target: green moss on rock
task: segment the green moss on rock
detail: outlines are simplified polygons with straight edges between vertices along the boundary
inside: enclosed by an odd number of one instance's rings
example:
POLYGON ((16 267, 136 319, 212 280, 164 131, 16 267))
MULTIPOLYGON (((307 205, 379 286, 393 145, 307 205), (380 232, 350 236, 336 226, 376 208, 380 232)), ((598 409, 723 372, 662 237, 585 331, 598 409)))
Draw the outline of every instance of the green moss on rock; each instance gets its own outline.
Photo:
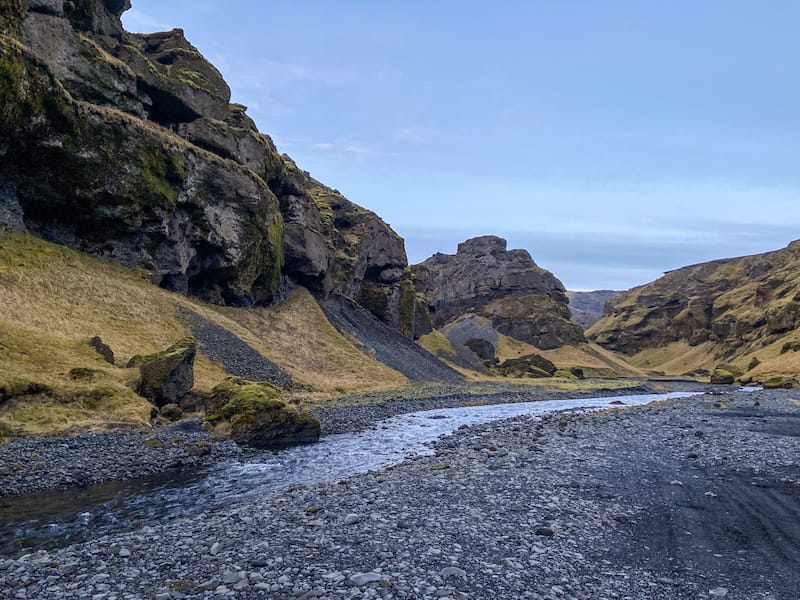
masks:
POLYGON ((735 378, 734 374, 727 370, 717 367, 712 374, 710 380, 712 384, 728 385, 734 383, 735 378))
POLYGON ((146 356, 134 356, 128 364, 129 368, 138 366, 140 370, 140 380, 136 390, 138 394, 150 400, 158 406, 174 403, 186 395, 192 388, 194 384, 193 366, 197 348, 196 342, 192 336, 187 336, 162 352, 146 356))
POLYGON ((524 377, 541 378, 554 376, 557 370, 556 366, 550 361, 540 355, 534 353, 516 358, 507 360, 497 366, 496 369, 499 374, 509 377, 524 377))
POLYGON ((252 382, 232 376, 216 386, 209 397, 206 408, 207 415, 206 420, 216 426, 227 422, 230 426, 230 437, 239 444, 262 448, 277 448, 318 441, 320 433, 320 422, 310 414, 301 412, 287 406, 281 399, 281 391, 266 382, 252 382))

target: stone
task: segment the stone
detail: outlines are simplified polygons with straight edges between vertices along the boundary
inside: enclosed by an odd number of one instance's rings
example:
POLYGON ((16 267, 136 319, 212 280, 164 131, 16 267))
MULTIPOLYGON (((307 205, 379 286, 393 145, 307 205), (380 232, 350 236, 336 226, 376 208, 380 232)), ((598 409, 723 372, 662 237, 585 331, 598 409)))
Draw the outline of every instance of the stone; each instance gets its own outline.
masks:
POLYGON ((385 576, 378 573, 372 572, 368 572, 364 573, 357 573, 350 576, 349 580, 353 585, 361 587, 369 584, 379 582, 385 579, 385 576))
POLYGON ((162 406, 159 410, 159 415, 164 418, 172 422, 179 421, 183 416, 183 409, 175 403, 169 403, 162 406))
POLYGON ((454 566, 444 567, 440 572, 440 576, 444 579, 446 579, 449 577, 466 578, 467 574, 465 570, 459 568, 454 566))
POLYGON ((193 370, 197 347, 195 340, 192 336, 188 336, 174 344, 164 351, 153 355, 133 357, 128 364, 128 368, 139 366, 140 372, 140 380, 136 389, 137 393, 150 400, 158 407, 162 407, 168 404, 175 404, 182 398, 187 395, 194 385, 194 375, 193 370))
POLYGON ((495 359, 495 346, 488 340, 480 338, 471 338, 464 343, 464 345, 480 357, 481 359, 490 361, 495 359))
POLYGON ((352 525, 361 521, 363 517, 360 515, 351 513, 346 516, 343 522, 346 526, 352 525))
POLYGON ((102 340, 99 336, 95 336, 89 341, 89 345, 107 362, 113 366, 115 363, 115 357, 111 348, 106 344, 102 340))
POLYGON ((251 382, 231 376, 214 388, 206 404, 206 421, 217 427, 224 423, 230 427, 230 437, 238 444, 259 448, 272 449, 319 441, 320 434, 320 423, 313 415, 291 408, 281 400, 281 393, 279 389, 265 382, 251 382))
POLYGON ((6 181, 0 176, 0 233, 4 230, 16 233, 28 233, 24 223, 23 212, 22 208, 19 203, 16 185, 6 181))

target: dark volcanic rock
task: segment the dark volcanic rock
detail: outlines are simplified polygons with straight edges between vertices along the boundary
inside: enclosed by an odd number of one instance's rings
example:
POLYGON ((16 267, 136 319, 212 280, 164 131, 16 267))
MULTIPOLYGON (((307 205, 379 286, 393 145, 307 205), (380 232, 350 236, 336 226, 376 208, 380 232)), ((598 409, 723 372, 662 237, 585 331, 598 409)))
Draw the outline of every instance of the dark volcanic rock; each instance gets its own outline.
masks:
POLYGON ((0 226, 17 230, 26 229, 47 239, 148 270, 155 284, 217 303, 247 305, 272 301, 287 277, 324 296, 337 292, 356 299, 383 321, 411 336, 426 329, 424 304, 418 306, 402 240, 383 220, 318 182, 277 151, 271 139, 259 132, 243 106, 230 103, 230 89, 217 69, 204 58, 179 29, 146 35, 124 32, 119 16, 131 5, 125 0, 34 0, 28 3, 12 0, 0 16, 0 80, 12 83, 0 87, 0 173, 0 226))
POLYGON ((188 393, 194 385, 194 378, 193 369, 197 348, 194 338, 190 336, 181 340, 163 352, 142 357, 138 356, 133 357, 127 367, 139 366, 141 376, 137 389, 137 393, 150 400, 159 407, 176 403, 188 393))
POLYGON ((385 324, 354 302, 342 296, 333 296, 320 304, 330 322, 347 337, 358 339, 367 353, 388 366, 398 371, 413 381, 461 382, 463 378, 459 373, 410 340, 385 324))
POLYGON ((506 240, 493 236, 484 236, 460 243, 456 255, 436 254, 413 268, 416 288, 425 294, 434 326, 440 328, 470 312, 489 319, 496 331, 545 349, 557 348, 562 345, 584 342, 583 335, 579 327, 570 321, 568 303, 563 284, 549 272, 537 266, 526 250, 506 250, 506 240))

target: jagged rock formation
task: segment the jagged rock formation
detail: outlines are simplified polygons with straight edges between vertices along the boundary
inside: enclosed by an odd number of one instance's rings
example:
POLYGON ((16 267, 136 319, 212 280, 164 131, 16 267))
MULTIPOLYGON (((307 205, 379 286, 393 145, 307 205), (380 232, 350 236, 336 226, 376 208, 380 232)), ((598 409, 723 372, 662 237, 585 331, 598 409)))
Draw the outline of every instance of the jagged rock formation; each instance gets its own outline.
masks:
POLYGON ((243 106, 230 103, 230 90, 219 72, 185 38, 181 30, 144 35, 124 32, 119 16, 131 5, 127 0, 0 0, 0 226, 34 233, 50 240, 147 270, 157 285, 219 303, 245 305, 271 301, 285 282, 294 280, 324 296, 334 291, 360 300, 385 322, 408 332, 416 296, 408 273, 403 241, 382 220, 311 178, 284 155, 280 155, 269 137, 259 132, 243 106))
POLYGON ((686 267, 667 273, 656 281, 633 289, 611 300, 602 319, 587 331, 587 336, 606 348, 632 355, 646 349, 662 347, 675 342, 686 342, 690 347, 709 343, 711 353, 717 358, 728 358, 748 354, 795 335, 800 327, 800 241, 795 241, 785 249, 758 255, 714 261, 686 267))
POLYGON ((580 325, 583 329, 587 329, 599 320, 603 315, 605 305, 608 301, 622 293, 622 291, 602 290, 584 292, 572 291, 567 291, 572 321, 580 325))
POLYGON ((552 349, 563 345, 584 342, 581 328, 571 322, 565 289, 559 280, 549 272, 537 266, 527 251, 518 249, 508 251, 506 240, 493 236, 483 236, 460 243, 455 256, 438 253, 412 268, 416 288, 425 295, 434 327, 440 328, 469 313, 489 318, 498 332, 532 344, 542 349, 552 349))

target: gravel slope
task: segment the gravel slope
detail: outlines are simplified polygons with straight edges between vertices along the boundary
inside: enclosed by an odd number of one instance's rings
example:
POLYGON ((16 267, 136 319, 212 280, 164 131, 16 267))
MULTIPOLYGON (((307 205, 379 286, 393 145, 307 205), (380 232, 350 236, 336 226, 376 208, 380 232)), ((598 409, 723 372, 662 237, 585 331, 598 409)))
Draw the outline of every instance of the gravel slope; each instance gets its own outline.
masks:
POLYGON ((0 587, 11 598, 171 598, 190 597, 283 598, 715 598, 795 598, 800 585, 800 477, 796 440, 800 430, 800 411, 789 390, 669 401, 652 407, 585 415, 554 415, 542 421, 522 418, 464 429, 438 442, 437 456, 416 458, 388 470, 310 488, 297 488, 276 497, 234 505, 199 518, 177 520, 51 552, 39 552, 17 560, 0 560, 0 587))

